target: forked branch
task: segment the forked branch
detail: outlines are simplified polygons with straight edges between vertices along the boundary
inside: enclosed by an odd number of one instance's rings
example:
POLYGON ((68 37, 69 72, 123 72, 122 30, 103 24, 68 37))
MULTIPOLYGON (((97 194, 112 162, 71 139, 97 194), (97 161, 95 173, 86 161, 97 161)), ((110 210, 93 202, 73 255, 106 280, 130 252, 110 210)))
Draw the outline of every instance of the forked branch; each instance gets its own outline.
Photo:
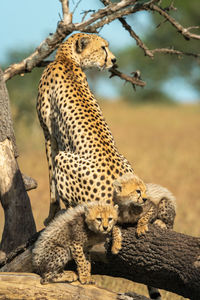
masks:
MULTIPOLYGON (((133 14, 139 11, 154 11, 159 13, 163 17, 165 21, 169 21, 186 39, 200 39, 200 35, 189 32, 192 29, 200 28, 196 26, 185 28, 169 15, 170 11, 175 9, 173 4, 165 9, 164 9, 155 3, 162 3, 158 0, 141 1, 137 0, 123 0, 113 3, 109 0, 100 0, 105 6, 105 7, 95 12, 86 19, 83 20, 79 23, 73 23, 72 21, 73 13, 70 12, 69 7, 69 0, 59 0, 62 5, 63 17, 62 21, 59 22, 55 33, 49 35, 35 50, 32 54, 20 62, 9 66, 4 72, 4 80, 7 80, 18 74, 29 72, 35 67, 42 64, 40 63, 52 53, 67 36, 75 31, 95 33, 106 24, 108 24, 118 18, 122 25, 129 33, 146 55, 153 59, 155 53, 175 54, 179 56, 186 55, 199 58, 200 54, 190 53, 179 50, 174 50, 173 48, 149 49, 131 27, 123 17, 128 15, 133 14)), ((115 69, 111 71, 112 76, 117 76, 136 85, 144 86, 145 83, 135 78, 124 74, 115 69)))

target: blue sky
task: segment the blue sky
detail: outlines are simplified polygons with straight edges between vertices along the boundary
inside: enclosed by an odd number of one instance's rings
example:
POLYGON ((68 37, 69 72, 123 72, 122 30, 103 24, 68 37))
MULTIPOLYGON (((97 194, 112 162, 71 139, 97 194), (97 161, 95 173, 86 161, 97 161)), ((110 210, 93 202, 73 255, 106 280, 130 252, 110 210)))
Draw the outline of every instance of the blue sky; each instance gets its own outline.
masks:
MULTIPOLYGON (((9 50, 27 49, 37 47, 44 38, 50 33, 55 31, 57 23, 60 19, 59 13, 62 14, 61 5, 60 0, 1 0, 0 9, 0 34, 1 38, 0 49, 0 64, 5 63, 9 50)), ((128 45, 133 45, 134 41, 130 37, 128 33, 122 29, 118 21, 116 21, 104 27, 99 33, 110 42, 110 47, 113 52, 124 48, 128 45)), ((180 79, 174 86, 174 91, 172 91, 173 87, 171 85, 170 89, 173 93, 175 92, 177 100, 186 101, 195 100, 198 96, 192 88, 180 79), (181 88, 176 88, 178 84, 181 88)), ((74 22, 78 22, 82 19, 80 14, 85 10, 96 9, 104 6, 93 0, 82 0, 75 12, 74 17, 74 22)), ((98 91, 103 97, 117 97, 116 91, 109 83, 106 79, 99 84, 98 91)), ((140 13, 139 18, 143 20, 136 29, 138 34, 145 30, 145 28, 151 25, 146 14, 144 19, 140 13)), ((71 0, 71 12, 78 0, 71 0)), ((136 26, 138 16, 134 16, 136 26)), ((168 89, 167 83, 165 88, 168 89)))

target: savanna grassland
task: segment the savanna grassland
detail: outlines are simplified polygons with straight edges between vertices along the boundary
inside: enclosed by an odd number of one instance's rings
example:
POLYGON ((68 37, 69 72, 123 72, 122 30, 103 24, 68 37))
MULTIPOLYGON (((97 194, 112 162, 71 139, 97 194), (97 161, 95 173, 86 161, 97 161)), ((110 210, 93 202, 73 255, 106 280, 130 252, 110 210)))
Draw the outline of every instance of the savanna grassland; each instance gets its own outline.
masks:
MULTIPOLYGON (((187 234, 195 236, 200 236, 200 128, 200 105, 185 105, 153 106, 149 105, 143 106, 131 106, 123 102, 100 102, 103 113, 112 132, 119 150, 128 159, 139 176, 146 182, 151 182, 158 183, 169 188, 175 195, 177 199, 177 215, 175 223, 175 230, 187 234)), ((43 221, 48 214, 49 200, 48 175, 44 146, 44 138, 36 120, 36 124, 29 130, 21 125, 16 128, 17 139, 20 156, 18 160, 21 171, 37 180, 39 187, 35 190, 29 192, 33 211, 38 230, 43 227, 43 221)), ((147 295, 146 288, 141 285, 134 284, 126 280, 97 276, 99 285, 103 286, 118 292, 128 291, 132 290, 139 293, 147 295)), ((163 299, 172 300, 179 300, 184 298, 164 291, 162 291, 163 299)), ((1 233, 3 226, 3 213, 0 207, 0 227, 1 233)))

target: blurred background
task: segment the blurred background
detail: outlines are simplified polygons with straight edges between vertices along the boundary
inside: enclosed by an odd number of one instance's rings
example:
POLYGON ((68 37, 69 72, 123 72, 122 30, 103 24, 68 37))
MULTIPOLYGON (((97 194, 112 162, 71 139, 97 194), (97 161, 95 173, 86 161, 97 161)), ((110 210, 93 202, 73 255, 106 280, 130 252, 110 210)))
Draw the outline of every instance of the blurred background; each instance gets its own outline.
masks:
MULTIPOLYGON (((146 182, 152 182, 160 184, 170 189, 177 198, 177 215, 175 225, 175 230, 189 235, 200 236, 200 183, 200 104, 200 73, 199 62, 192 57, 181 57, 155 54, 154 60, 144 56, 143 52, 125 30, 123 30, 119 22, 115 21, 101 30, 100 35, 109 41, 111 50, 116 56, 120 71, 130 74, 136 70, 140 70, 142 79, 147 83, 145 88, 137 87, 135 92, 131 85, 122 81, 118 78, 109 79, 109 71, 99 72, 94 70, 87 73, 90 86, 99 102, 107 122, 112 132, 119 150, 130 162, 137 173, 146 182)), ((18 160, 21 171, 37 180, 39 188, 29 193, 38 231, 43 227, 43 220, 48 216, 49 198, 48 172, 45 154, 44 139, 35 110, 38 84, 43 68, 36 68, 30 73, 23 76, 16 76, 7 82, 11 105, 18 148, 20 155, 18 160)), ((19 0, 21 1, 3 1, 0 5, 0 33, 1 37, 0 52, 0 66, 4 69, 12 63, 20 61, 33 51, 49 33, 54 32, 62 14, 60 1, 37 0, 33 1, 19 0)), ((187 41, 168 23, 160 24, 163 20, 156 14, 151 14, 147 12, 141 12, 125 18, 150 49, 172 46, 176 49, 188 52, 198 53, 200 49, 199 41, 187 41)), ((200 25, 199 0, 187 1, 176 0, 173 5, 179 9, 170 13, 185 27, 200 25)), ((130 290, 146 293, 145 287, 133 284, 127 281, 117 281, 99 277, 99 284, 117 291, 130 290)), ((96 0, 82 0, 76 9, 74 15, 74 22, 80 22, 84 10, 95 10, 104 6, 96 0)), ((184 299, 171 293, 163 292, 164 299, 184 299)), ((2 208, 0 206, 0 234, 2 233, 4 221, 2 208)), ((70 1, 72 11, 79 1, 70 1)), ((163 6, 167 6, 172 2, 163 0, 163 6)))

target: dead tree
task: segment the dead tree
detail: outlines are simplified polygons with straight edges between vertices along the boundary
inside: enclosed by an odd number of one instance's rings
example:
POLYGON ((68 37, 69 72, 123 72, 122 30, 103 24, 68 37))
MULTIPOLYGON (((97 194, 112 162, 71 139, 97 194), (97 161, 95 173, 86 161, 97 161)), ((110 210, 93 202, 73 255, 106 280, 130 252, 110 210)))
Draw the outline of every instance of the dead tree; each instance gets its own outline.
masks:
POLYGON ((0 145, 0 199, 5 215, 5 224, 0 248, 2 252, 8 253, 26 241, 29 237, 35 233, 36 229, 33 217, 29 198, 26 192, 21 173, 18 166, 16 158, 17 158, 17 151, 14 133, 10 111, 9 97, 3 77, 3 73, 0 68, 0 145))

